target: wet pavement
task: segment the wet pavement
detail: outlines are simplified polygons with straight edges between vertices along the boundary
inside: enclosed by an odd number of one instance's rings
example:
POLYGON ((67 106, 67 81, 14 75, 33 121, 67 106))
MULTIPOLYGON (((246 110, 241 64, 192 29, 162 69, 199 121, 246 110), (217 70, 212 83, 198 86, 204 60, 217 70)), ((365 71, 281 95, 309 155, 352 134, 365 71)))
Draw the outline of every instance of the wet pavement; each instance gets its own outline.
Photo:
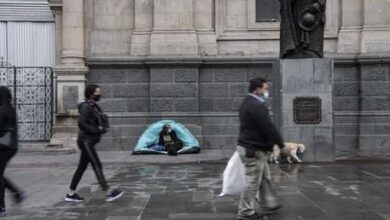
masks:
MULTIPOLYGON (((222 184, 222 174, 227 161, 219 161, 197 162, 181 164, 148 164, 107 161, 104 171, 110 184, 114 186, 120 185, 126 192, 123 198, 112 204, 104 204, 104 194, 100 191, 91 168, 85 174, 79 187, 79 194, 87 199, 83 204, 71 204, 63 202, 63 198, 66 192, 72 175, 76 167, 75 161, 61 163, 61 157, 52 156, 51 160, 58 159, 57 163, 45 163, 50 157, 41 157, 42 163, 36 162, 30 164, 26 163, 13 163, 7 171, 7 175, 26 190, 29 195, 28 200, 20 206, 14 205, 8 194, 7 199, 7 207, 8 215, 5 219, 27 219, 31 220, 46 219, 121 220, 161 220, 165 219, 180 220, 211 220, 236 219, 238 197, 218 197, 222 184)), ((269 219, 295 220, 390 220, 390 163, 382 163, 354 162, 348 163, 285 165, 272 165, 273 181, 284 206, 282 210, 269 219)))

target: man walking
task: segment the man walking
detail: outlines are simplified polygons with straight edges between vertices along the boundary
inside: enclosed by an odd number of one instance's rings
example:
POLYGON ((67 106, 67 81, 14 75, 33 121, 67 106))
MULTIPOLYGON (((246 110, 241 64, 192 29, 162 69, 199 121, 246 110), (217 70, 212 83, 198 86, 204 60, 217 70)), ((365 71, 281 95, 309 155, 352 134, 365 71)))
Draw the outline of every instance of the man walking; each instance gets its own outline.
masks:
MULTIPOLYGON (((109 188, 103 173, 103 168, 95 148, 95 145, 100 142, 101 135, 108 131, 108 120, 97 103, 100 99, 101 95, 100 89, 97 85, 91 84, 86 87, 85 94, 86 101, 79 105, 79 111, 80 115, 78 121, 79 131, 77 143, 81 153, 78 167, 74 175, 70 186, 70 190, 65 197, 65 201, 70 202, 82 202, 85 200, 76 193, 76 189, 89 163, 91 164, 97 179, 103 191, 108 192, 109 188)), ((107 194, 106 202, 112 202, 121 197, 124 193, 122 190, 114 189, 107 194)))
POLYGON ((268 158, 268 152, 272 150, 275 144, 282 148, 284 147, 283 140, 271 120, 266 106, 266 102, 269 96, 268 85, 264 79, 260 78, 255 78, 250 81, 249 90, 249 94, 242 103, 239 110, 240 126, 240 130, 237 149, 241 159, 245 166, 246 184, 239 203, 238 219, 243 220, 260 219, 265 215, 273 212, 281 207, 276 198, 271 186, 271 173, 267 162, 268 158))

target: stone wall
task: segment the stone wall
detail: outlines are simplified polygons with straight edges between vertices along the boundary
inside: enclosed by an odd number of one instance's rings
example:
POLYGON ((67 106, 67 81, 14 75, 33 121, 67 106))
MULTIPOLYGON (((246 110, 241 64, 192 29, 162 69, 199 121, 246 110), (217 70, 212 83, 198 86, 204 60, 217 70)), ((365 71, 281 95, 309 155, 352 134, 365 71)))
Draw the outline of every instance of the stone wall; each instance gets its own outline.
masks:
MULTIPOLYGON (((87 72, 86 61, 90 69, 86 82, 100 84, 106 97, 102 101, 103 107, 110 115, 114 124, 112 130, 103 140, 102 149, 132 149, 137 138, 147 125, 156 120, 169 117, 178 119, 190 127, 202 140, 204 147, 234 146, 237 133, 237 109, 241 99, 246 93, 246 82, 251 78, 258 75, 272 81, 272 65, 279 52, 279 21, 256 21, 256 0, 74 0, 70 1, 52 0, 50 5, 55 13, 56 29, 57 67, 54 72, 57 77, 57 116, 66 118, 77 112, 76 106, 67 110, 62 108, 66 88, 77 86, 78 95, 81 102, 87 72)), ((328 0, 324 50, 327 57, 336 58, 334 95, 336 147, 341 155, 367 150, 389 148, 388 127, 390 114, 388 93, 389 73, 390 31, 388 19, 390 10, 390 2, 386 0, 328 0), (361 56, 373 56, 366 60, 361 56)), ((55 136, 68 137, 61 130, 77 130, 57 120, 55 126, 55 136)))
MULTIPOLYGON (((242 99, 247 93, 248 80, 258 76, 266 78, 272 87, 274 59, 257 59, 259 60, 199 61, 191 64, 171 63, 164 65, 145 62, 135 65, 128 64, 114 65, 108 63, 96 65, 100 62, 91 61, 88 82, 99 84, 103 91, 102 107, 111 117, 112 129, 103 139, 99 149, 106 150, 132 150, 138 138, 149 124, 162 119, 172 119, 187 125, 200 141, 205 149, 231 148, 235 145, 238 132, 238 117, 237 110, 242 99)), ((336 59, 334 71, 334 111, 336 156, 364 155, 377 155, 386 154, 390 147, 390 66, 388 62, 382 62, 378 59, 374 62, 352 59, 336 59)), ((272 111, 272 93, 269 106, 272 111)))
POLYGON ((96 83, 101 87, 104 98, 101 103, 105 111, 110 112, 149 112, 150 107, 149 102, 150 92, 149 87, 150 78, 149 69, 137 67, 135 68, 116 68, 106 68, 92 69, 88 75, 88 83, 96 83))
MULTIPOLYGON (((135 56, 160 55, 192 55, 196 54, 213 56, 218 55, 253 55, 264 54, 277 56, 279 48, 279 21, 256 21, 256 0, 147 0, 84 0, 85 52, 88 57, 94 56, 121 55, 135 56)), ((340 15, 351 11, 348 7, 340 8, 340 0, 328 0, 327 9, 327 15, 325 48, 327 53, 336 53, 339 47, 347 43, 340 44, 337 39, 338 35, 340 15)), ((352 51, 347 48, 342 53, 348 53, 352 51)), ((362 4, 356 11, 361 12, 362 4)), ((259 10, 264 10, 260 4, 259 10)), ((361 36, 361 29, 358 35, 361 36)))
MULTIPOLYGON (((138 0, 84 0, 85 52, 87 56, 118 55, 144 56, 151 55, 232 55, 236 56, 247 55, 271 54, 277 56, 279 49, 279 21, 256 21, 256 0, 138 0)), ((327 0, 325 38, 325 53, 330 54, 388 53, 390 49, 389 26, 388 22, 390 7, 390 3, 386 0, 327 0)), ((260 5, 257 8, 261 13, 268 4, 260 5)))
MULTIPOLYGON (((242 64, 219 64, 215 63, 201 64, 171 64, 163 66, 159 64, 131 66, 98 66, 90 65, 90 71, 88 75, 88 83, 98 83, 102 89, 103 97, 101 104, 102 108, 110 115, 112 127, 110 132, 103 139, 100 149, 109 150, 132 150, 137 140, 148 125, 162 119, 173 119, 186 125, 197 137, 202 144, 203 148, 209 149, 222 148, 231 148, 235 147, 239 124, 237 111, 242 99, 248 92, 248 81, 255 77, 263 77, 270 81, 272 87, 272 62, 245 64, 245 60, 242 64)), ((270 103, 272 107, 272 98, 270 103)))
POLYGON ((349 156, 353 155, 364 156, 376 156, 387 155, 390 148, 390 71, 390 64, 378 60, 368 62, 364 60, 353 62, 341 62, 336 65, 334 77, 335 82, 334 87, 335 130, 336 151, 338 156, 349 156))

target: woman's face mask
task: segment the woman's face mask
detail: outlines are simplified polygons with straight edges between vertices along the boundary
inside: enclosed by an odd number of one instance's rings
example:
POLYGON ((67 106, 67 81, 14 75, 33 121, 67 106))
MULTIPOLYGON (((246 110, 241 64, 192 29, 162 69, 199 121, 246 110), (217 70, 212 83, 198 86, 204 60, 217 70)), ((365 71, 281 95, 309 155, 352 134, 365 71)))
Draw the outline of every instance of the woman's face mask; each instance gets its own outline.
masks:
POLYGON ((94 93, 93 96, 93 100, 96 102, 100 101, 101 96, 101 92, 100 88, 97 88, 94 93))

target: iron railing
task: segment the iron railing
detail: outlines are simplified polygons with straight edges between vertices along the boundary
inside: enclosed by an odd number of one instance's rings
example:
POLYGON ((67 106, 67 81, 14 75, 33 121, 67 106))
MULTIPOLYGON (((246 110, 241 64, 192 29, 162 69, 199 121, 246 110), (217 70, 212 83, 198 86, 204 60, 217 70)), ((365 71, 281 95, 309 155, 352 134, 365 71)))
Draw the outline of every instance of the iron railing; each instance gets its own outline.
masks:
POLYGON ((17 111, 19 141, 47 141, 51 138, 53 122, 53 104, 54 100, 53 93, 53 71, 51 67, 15 67, 3 62, 0 62, 0 85, 8 87, 11 91, 13 96, 13 103, 17 111))

